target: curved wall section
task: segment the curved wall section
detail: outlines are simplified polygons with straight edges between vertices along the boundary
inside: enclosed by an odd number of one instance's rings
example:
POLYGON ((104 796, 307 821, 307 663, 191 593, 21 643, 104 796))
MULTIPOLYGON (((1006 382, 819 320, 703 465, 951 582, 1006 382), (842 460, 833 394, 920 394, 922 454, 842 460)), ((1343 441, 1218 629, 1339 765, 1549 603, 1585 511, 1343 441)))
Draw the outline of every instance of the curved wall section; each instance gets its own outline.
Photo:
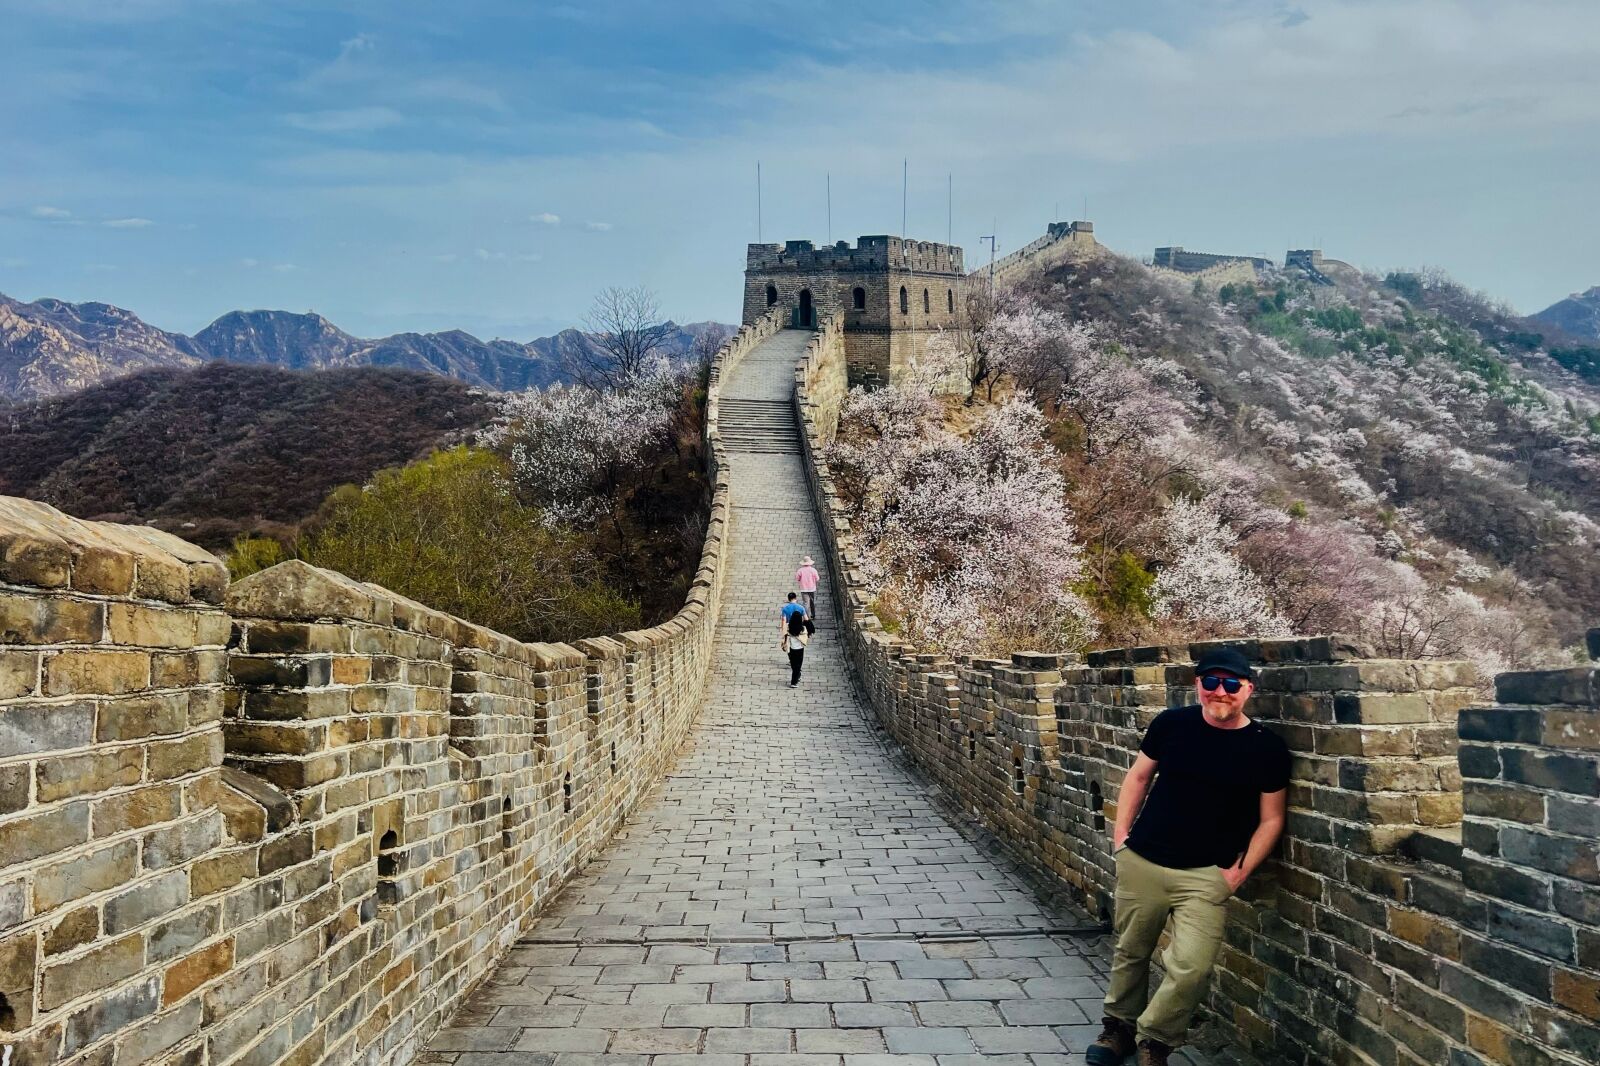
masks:
POLYGON ((34 502, 0 497, 0 1044, 13 1064, 399 1064, 409 1062, 559 888, 596 853, 665 771, 692 726, 706 684, 726 571, 730 487, 717 413, 720 378, 779 325, 775 316, 740 331, 713 360, 706 427, 713 499, 702 559, 683 609, 659 627, 561 644, 525 644, 342 575, 290 561, 229 586, 223 565, 196 546, 145 528, 81 522, 34 502))
MULTIPOLYGON (((1229 1044, 1265 1061, 1328 1064, 1595 1063, 1600 1055, 1600 664, 1497 677, 1495 704, 1476 708, 1470 663, 1380 660, 1358 642, 1335 636, 1245 642, 1262 670, 1252 713, 1285 739, 1293 754, 1288 826, 1275 854, 1228 904, 1228 926, 1207 1009, 1229 1044)), ((1092 915, 1110 921, 1114 883, 1108 838, 1120 786, 1150 719, 1165 708, 1193 702, 1193 666, 1205 644, 1101 650, 1082 657, 1017 651, 1005 661, 920 654, 882 629, 873 615, 850 525, 822 451, 835 434, 843 382, 836 342, 824 327, 797 367, 795 395, 810 483, 836 580, 839 624, 860 689, 882 725, 940 788, 1046 882, 1071 894, 1092 915)), ((1589 633, 1589 656, 1600 661, 1599 628, 1589 633)))

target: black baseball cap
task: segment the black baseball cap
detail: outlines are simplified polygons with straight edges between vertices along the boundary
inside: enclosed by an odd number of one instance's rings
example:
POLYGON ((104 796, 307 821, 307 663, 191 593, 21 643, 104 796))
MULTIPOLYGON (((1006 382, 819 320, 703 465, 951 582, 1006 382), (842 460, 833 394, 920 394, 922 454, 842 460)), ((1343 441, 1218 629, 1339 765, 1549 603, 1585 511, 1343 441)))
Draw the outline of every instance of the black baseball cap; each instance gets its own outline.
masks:
POLYGON ((1230 647, 1213 648, 1202 656, 1195 666, 1196 677, 1213 672, 1225 672, 1244 679, 1255 680, 1256 674, 1246 656, 1236 648, 1230 647))

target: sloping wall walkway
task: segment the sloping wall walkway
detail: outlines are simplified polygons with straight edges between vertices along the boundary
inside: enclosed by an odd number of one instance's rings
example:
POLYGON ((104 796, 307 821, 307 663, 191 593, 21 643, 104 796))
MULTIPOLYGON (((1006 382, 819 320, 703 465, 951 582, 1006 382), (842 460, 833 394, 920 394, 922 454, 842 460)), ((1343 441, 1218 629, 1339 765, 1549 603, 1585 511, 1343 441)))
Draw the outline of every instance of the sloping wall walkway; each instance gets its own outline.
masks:
MULTIPOLYGON (((431 1045, 433 1060, 465 1066, 525 1066, 553 1053, 556 1065, 688 1066, 687 1054, 706 1066, 834 1066, 875 1061, 847 1056, 912 1055, 901 1063, 964 1062, 976 1054, 1023 1066, 1056 1066, 1097 1033, 1104 967, 1083 940, 1059 931, 1089 924, 1084 914, 1044 905, 1007 861, 962 836, 936 809, 920 776, 896 756, 850 687, 829 581, 819 591, 819 631, 808 649, 802 685, 790 690, 776 620, 800 555, 810 553, 829 574, 797 440, 769 423, 769 434, 730 448, 733 548, 707 705, 680 764, 598 861, 578 876, 475 999, 431 1045)), ((792 418, 793 368, 813 335, 786 330, 750 353, 725 383, 724 401, 777 404, 792 418)))

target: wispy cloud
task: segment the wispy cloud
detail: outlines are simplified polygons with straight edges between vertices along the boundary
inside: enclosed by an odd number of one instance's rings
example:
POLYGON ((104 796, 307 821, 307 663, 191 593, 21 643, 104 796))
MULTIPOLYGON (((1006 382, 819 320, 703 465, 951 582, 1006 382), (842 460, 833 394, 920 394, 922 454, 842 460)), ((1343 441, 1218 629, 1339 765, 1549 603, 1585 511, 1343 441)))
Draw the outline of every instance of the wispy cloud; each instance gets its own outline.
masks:
POLYGON ((404 122, 404 116, 392 108, 379 106, 366 106, 353 108, 291 113, 282 116, 288 125, 306 131, 324 133, 370 132, 396 126, 404 122))
POLYGON ((250 257, 240 258, 237 264, 247 269, 252 269, 260 265, 260 260, 250 257))
POLYGON ((283 273, 293 272, 298 269, 297 265, 293 263, 284 263, 274 264, 271 268, 274 272, 283 273))
POLYGON ((548 212, 543 212, 530 216, 530 221, 543 225, 550 226, 555 226, 559 225, 561 220, 559 215, 548 212))
POLYGON ((109 228, 126 229, 144 228, 154 225, 152 220, 140 217, 124 217, 105 220, 102 225, 109 228))
POLYGON ((543 257, 538 253, 494 251, 480 247, 475 250, 474 254, 480 261, 489 262, 539 262, 543 257))
POLYGON ((588 221, 583 225, 586 230, 597 232, 606 232, 613 229, 613 225, 609 222, 597 221, 588 221))
POLYGON ((35 206, 30 213, 34 218, 49 220, 64 220, 72 217, 72 213, 67 210, 52 206, 35 206))

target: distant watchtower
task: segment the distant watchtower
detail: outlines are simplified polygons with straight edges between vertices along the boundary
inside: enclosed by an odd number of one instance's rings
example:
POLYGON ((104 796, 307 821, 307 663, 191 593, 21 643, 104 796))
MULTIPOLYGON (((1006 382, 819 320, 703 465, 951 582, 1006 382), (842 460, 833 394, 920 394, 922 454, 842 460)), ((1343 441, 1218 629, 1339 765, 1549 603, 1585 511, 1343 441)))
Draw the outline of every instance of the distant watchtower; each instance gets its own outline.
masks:
POLYGON ((855 248, 844 241, 819 248, 809 241, 789 241, 784 244, 749 244, 747 252, 743 322, 751 325, 778 306, 788 309, 790 327, 811 328, 830 313, 843 313, 845 346, 851 384, 881 385, 893 381, 939 330, 956 328, 963 312, 966 280, 961 247, 878 235, 860 237, 855 248))

